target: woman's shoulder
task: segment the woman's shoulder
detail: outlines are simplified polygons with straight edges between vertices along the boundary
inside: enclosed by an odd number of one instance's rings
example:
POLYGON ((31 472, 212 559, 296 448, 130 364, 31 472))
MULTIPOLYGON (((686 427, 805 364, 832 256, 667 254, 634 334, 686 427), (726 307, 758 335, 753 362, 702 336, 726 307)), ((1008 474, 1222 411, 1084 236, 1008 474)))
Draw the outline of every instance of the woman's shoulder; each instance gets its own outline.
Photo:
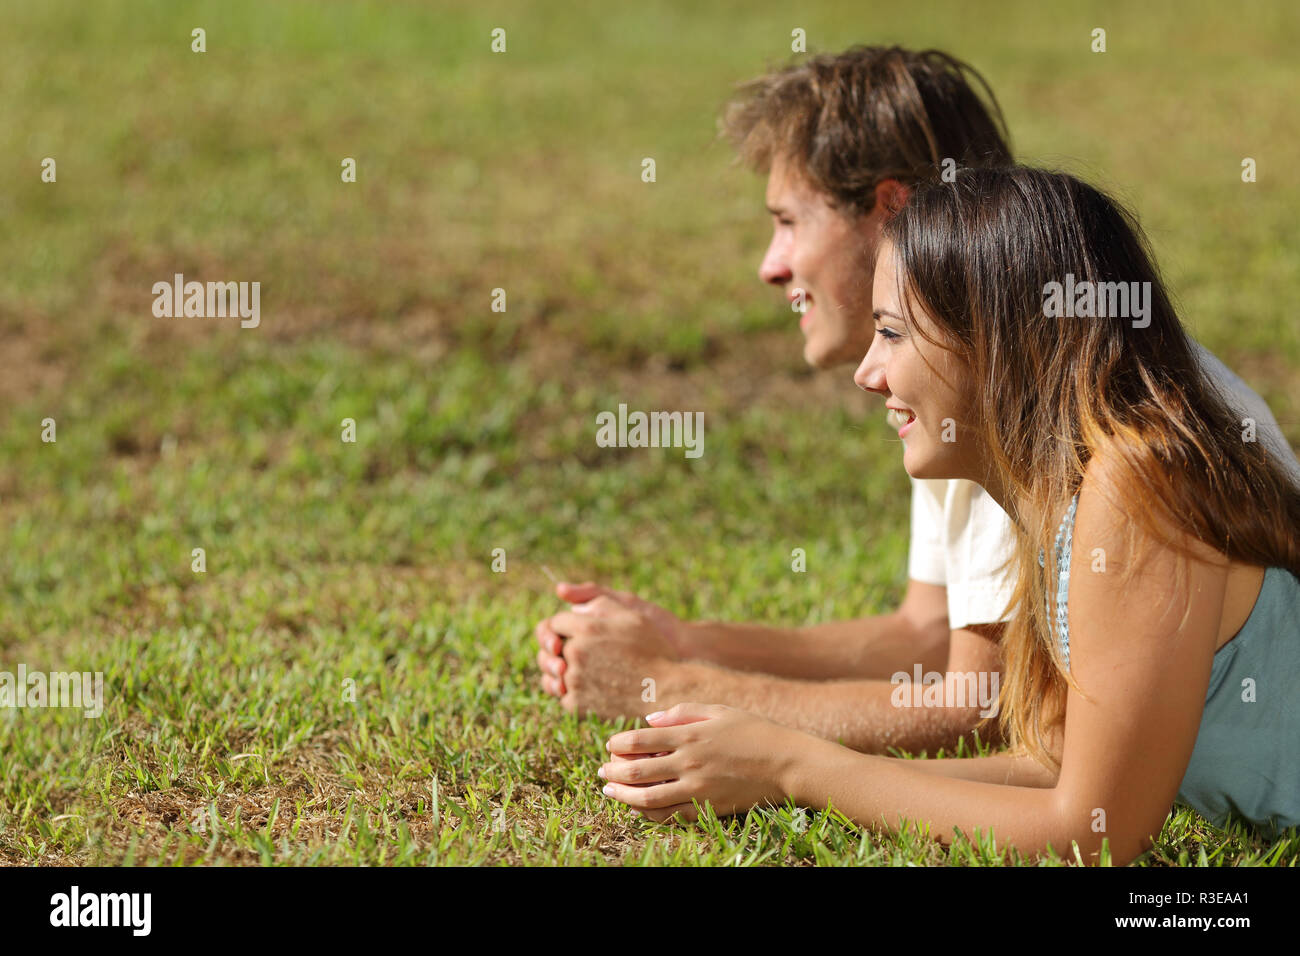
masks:
POLYGON ((1216 649, 1231 640, 1249 618, 1262 589, 1266 567, 1232 559, 1177 525, 1156 503, 1142 498, 1141 491, 1112 459, 1092 461, 1082 481, 1073 520, 1074 550, 1079 553, 1074 567, 1109 572, 1100 576, 1089 574, 1086 586, 1094 600, 1107 600, 1121 603, 1134 601, 1134 590, 1153 599, 1160 595, 1189 597, 1186 587, 1222 593, 1221 609, 1214 645, 1216 649))
POLYGON ((1067 668, 1075 672, 1083 654, 1094 663, 1118 659, 1142 646, 1159 658, 1200 648, 1212 657, 1217 644, 1228 572, 1227 558, 1186 535, 1167 521, 1148 521, 1134 509, 1143 506, 1120 468, 1112 463, 1093 461, 1063 518, 1057 544, 1058 578, 1048 590, 1048 613, 1067 668))
MULTIPOLYGON (((1185 627, 1184 613, 1195 607, 1211 652, 1222 643, 1226 616, 1235 616, 1237 590, 1249 590, 1251 577, 1240 572, 1245 566, 1233 561, 1180 526, 1161 504, 1143 497, 1147 491, 1113 460, 1093 459, 1080 484, 1073 521, 1070 561, 1074 572, 1069 581, 1069 614, 1072 636, 1093 624, 1109 630, 1127 620, 1146 620, 1148 625, 1180 631, 1185 627)), ((1259 576, 1253 577, 1257 594, 1259 576)))
POLYGON ((1112 552, 1114 557, 1142 560, 1182 556, 1226 571, 1231 563, 1226 554, 1203 542, 1181 524, 1141 481, 1114 455, 1098 454, 1088 461, 1074 503, 1073 526, 1076 540, 1081 536, 1112 552))

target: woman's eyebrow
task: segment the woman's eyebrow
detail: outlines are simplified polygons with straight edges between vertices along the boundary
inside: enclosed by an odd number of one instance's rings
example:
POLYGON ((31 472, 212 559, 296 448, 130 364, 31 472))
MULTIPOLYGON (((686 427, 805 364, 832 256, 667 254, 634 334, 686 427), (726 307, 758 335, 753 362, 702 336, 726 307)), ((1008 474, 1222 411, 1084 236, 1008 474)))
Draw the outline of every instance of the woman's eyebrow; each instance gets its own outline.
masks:
POLYGON ((887 310, 877 309, 873 309, 873 319, 877 320, 884 316, 894 318, 900 321, 906 321, 903 317, 887 310))

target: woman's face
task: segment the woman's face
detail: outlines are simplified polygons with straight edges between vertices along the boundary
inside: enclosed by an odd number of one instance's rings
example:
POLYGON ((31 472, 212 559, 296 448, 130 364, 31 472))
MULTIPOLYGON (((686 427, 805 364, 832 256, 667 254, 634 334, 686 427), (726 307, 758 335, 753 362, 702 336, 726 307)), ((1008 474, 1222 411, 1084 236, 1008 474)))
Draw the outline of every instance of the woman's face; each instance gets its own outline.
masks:
MULTIPOLYGON (((881 394, 892 411, 890 418, 904 442, 904 467, 913 478, 964 478, 979 481, 983 473, 982 457, 978 448, 975 391, 969 371, 953 352, 928 341, 904 318, 894 246, 882 241, 876 263, 873 292, 875 338, 853 378, 858 387, 881 394)), ((911 319, 932 337, 938 337, 936 325, 916 302, 911 319)))

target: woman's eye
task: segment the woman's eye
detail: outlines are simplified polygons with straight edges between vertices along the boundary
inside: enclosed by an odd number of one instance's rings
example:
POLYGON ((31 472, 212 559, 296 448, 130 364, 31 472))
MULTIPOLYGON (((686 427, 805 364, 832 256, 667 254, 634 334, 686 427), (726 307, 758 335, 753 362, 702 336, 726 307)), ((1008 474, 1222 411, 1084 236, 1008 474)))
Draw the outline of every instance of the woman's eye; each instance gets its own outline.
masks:
POLYGON ((887 341, 902 338, 899 334, 888 328, 883 327, 877 330, 877 334, 886 339, 887 341))

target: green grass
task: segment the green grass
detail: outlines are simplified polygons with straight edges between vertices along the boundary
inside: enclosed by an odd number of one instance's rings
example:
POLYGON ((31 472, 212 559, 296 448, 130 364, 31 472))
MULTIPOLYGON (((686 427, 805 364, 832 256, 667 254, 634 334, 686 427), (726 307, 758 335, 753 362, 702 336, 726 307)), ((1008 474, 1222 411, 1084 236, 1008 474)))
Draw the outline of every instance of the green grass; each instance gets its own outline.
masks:
MULTIPOLYGON (((0 174, 0 528, 0 668, 104 670, 108 705, 98 721, 60 710, 0 712, 0 860, 25 863, 1003 864, 1018 859, 985 835, 947 849, 915 831, 882 839, 829 812, 767 811, 685 827, 648 825, 599 795, 603 741, 620 725, 569 717, 536 689, 531 625, 557 606, 540 566, 626 585, 686 615, 801 623, 882 611, 899 599, 906 570, 907 481, 876 405, 850 385, 850 372, 810 375, 790 315, 753 276, 767 238, 760 180, 732 166, 713 122, 732 85, 785 58, 791 28, 802 25, 817 50, 883 40, 948 48, 983 69, 1004 103, 1021 158, 1079 169, 1137 205, 1192 329, 1270 402, 1293 444, 1300 443, 1300 332, 1288 304, 1300 298, 1300 250, 1292 240, 1300 196, 1291 123, 1300 14, 1288 4, 1139 11, 1121 3, 1064 13, 1024 0, 988 13, 960 3, 886 9, 831 2, 794 18, 782 4, 573 5, 562 15, 525 4, 146 2, 36 4, 0 1, 0 174), (263 325, 152 318, 150 286, 173 274, 263 281, 263 325), (596 448, 594 415, 623 401, 633 408, 691 408, 706 412, 705 456, 596 448), (1087 53, 1088 30, 1106 26, 1110 53, 1087 53), (508 28, 508 54, 487 52, 492 27, 508 28), (1240 157, 1257 158, 1260 182, 1239 183, 1240 157), (342 157, 358 158, 358 184, 339 183, 342 157), (808 551, 808 574, 788 573, 791 548, 808 551), (44 156, 58 159, 58 185, 38 181, 44 156), (208 53, 189 52, 190 29, 208 29, 208 53), (640 182, 641 157, 657 158, 658 183, 640 182), (58 420, 57 444, 39 442, 44 417, 58 420), (508 312, 489 311, 495 287, 507 289, 508 312), (507 572, 489 571, 492 549, 506 548, 507 572), (338 440, 346 417, 357 420, 357 444, 338 440), (207 573, 189 570, 194 547, 206 549, 207 573)), ((1143 865, 1295 865, 1300 836, 1271 842, 1176 810, 1143 865)))

